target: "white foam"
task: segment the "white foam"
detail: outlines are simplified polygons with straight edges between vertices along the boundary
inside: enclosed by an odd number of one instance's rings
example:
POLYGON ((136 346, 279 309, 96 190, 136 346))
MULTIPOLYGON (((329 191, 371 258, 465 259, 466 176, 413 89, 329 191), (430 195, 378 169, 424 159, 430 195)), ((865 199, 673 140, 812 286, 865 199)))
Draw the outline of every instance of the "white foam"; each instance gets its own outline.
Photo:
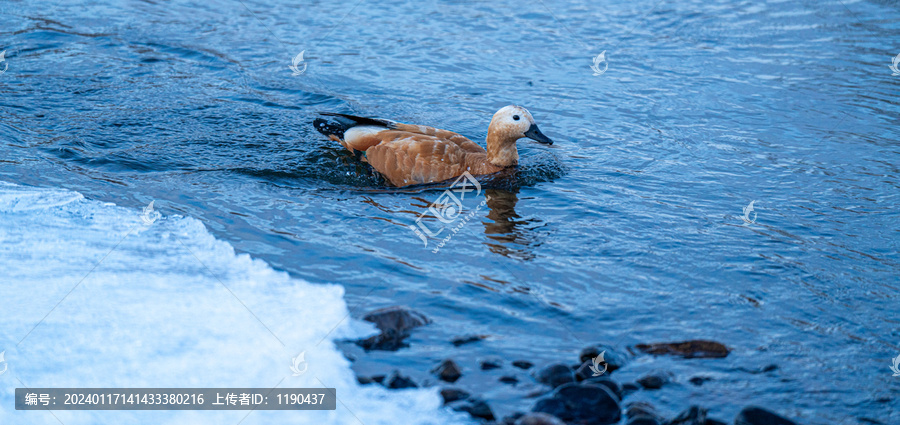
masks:
POLYGON ((359 386, 347 361, 334 345, 332 339, 367 336, 375 331, 369 324, 350 319, 340 285, 314 285, 294 278, 246 255, 236 255, 230 244, 215 239, 198 220, 169 215, 149 225, 142 222, 139 211, 85 199, 79 194, 64 190, 29 188, 0 182, 0 351, 4 350, 8 371, 0 376, 0 424, 58 424, 56 417, 66 425, 110 423, 235 424, 432 424, 469 423, 465 415, 443 409, 435 389, 389 391, 379 386, 359 386), (198 411, 55 411, 54 416, 46 412, 13 410, 14 387, 34 387, 335 387, 339 400, 336 411, 198 411), (291 358, 304 351, 309 370, 301 376, 291 376, 291 358))

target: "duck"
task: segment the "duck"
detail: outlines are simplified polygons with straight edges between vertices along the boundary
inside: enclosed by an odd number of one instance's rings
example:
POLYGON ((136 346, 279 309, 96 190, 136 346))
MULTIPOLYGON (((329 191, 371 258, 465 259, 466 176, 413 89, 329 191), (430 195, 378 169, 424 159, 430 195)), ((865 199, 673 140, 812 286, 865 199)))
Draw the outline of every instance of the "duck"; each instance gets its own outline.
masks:
POLYGON ((392 185, 398 187, 443 182, 469 173, 473 176, 493 174, 518 166, 519 157, 516 142, 525 137, 546 145, 552 145, 553 141, 541 132, 530 112, 522 106, 510 105, 499 109, 492 117, 485 142, 486 149, 469 139, 457 133, 428 126, 401 123, 385 119, 363 117, 345 114, 325 112, 319 114, 333 119, 316 118, 313 123, 316 130, 331 140, 339 143, 359 160, 368 164, 384 177, 392 185))

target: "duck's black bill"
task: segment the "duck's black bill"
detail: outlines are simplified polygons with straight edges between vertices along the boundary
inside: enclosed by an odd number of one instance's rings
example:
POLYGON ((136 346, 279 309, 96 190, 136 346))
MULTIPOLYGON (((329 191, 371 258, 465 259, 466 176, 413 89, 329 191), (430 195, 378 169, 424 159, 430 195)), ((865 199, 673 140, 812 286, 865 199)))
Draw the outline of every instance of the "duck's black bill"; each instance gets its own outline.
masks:
POLYGON ((529 129, 525 132, 525 136, 540 143, 545 144, 552 145, 554 142, 540 131, 536 124, 532 124, 529 129))

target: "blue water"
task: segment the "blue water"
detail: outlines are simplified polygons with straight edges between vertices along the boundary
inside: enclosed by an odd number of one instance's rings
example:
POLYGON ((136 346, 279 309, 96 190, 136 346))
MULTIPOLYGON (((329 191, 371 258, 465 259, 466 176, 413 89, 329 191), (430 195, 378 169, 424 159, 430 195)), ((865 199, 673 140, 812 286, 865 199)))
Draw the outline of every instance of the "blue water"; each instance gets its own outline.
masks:
POLYGON ((637 356, 613 377, 625 383, 654 368, 675 372, 676 384, 629 398, 649 400, 669 416, 694 403, 710 408, 710 416, 729 421, 745 404, 758 404, 806 424, 900 423, 900 381, 888 367, 900 351, 900 255, 898 86, 889 66, 900 51, 900 6, 882 1, 756 2, 638 0, 633 2, 462 1, 311 3, 243 1, 215 2, 3 2, 0 42, 8 68, 0 77, 0 181, 76 191, 87 198, 138 210, 153 200, 159 212, 193 217, 237 250, 310 283, 341 283, 352 316, 395 303, 411 306, 436 321, 412 335, 409 348, 395 353, 349 351, 360 374, 384 373, 399 367, 421 382, 440 359, 454 357, 468 372, 457 384, 485 396, 500 415, 530 408, 529 384, 510 387, 495 382, 501 374, 477 372, 478 358, 529 359, 539 364, 573 359, 582 346, 601 341, 624 350, 638 343, 700 338, 718 340, 735 350, 725 360, 682 360, 637 356), (311 128, 318 111, 350 112, 451 129, 482 143, 492 113, 508 103, 527 106, 554 146, 519 142, 522 166, 513 179, 484 187, 492 201, 435 255, 407 228, 441 193, 440 189, 392 190, 311 128), (454 347, 448 340, 465 333, 491 335, 480 343, 454 347), (303 50, 308 68, 292 77, 290 60, 303 50), (592 76, 592 59, 605 50, 607 72, 592 76), (698 374, 715 378, 699 388, 687 382, 698 374), (753 373, 770 363, 779 366, 775 372, 753 373), (754 209, 745 223, 743 210, 752 200, 754 209))

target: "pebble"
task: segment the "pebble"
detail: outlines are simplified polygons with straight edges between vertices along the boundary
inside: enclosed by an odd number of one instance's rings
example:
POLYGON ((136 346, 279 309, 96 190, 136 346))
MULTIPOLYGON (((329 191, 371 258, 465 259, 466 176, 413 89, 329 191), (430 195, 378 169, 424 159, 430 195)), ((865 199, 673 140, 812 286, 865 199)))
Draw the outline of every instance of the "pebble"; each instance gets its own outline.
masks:
POLYGON ((608 346, 601 344, 586 347, 582 349, 579 355, 579 360, 582 365, 586 362, 590 362, 603 352, 604 362, 606 365, 606 372, 610 373, 622 367, 626 362, 625 356, 608 346))
POLYGON ((378 375, 369 377, 359 376, 357 377, 357 381, 362 385, 366 385, 374 383, 381 383, 384 381, 385 377, 384 375, 378 375))
POLYGON ((655 371, 639 378, 636 382, 644 388, 650 390, 655 390, 661 388, 672 380, 673 376, 670 372, 660 371, 655 371))
POLYGON ((536 413, 532 412, 524 415, 518 418, 514 423, 514 425, 567 425, 558 418, 552 415, 544 413, 536 413))
POLYGON ((512 362, 512 366, 525 370, 532 368, 534 364, 528 361, 522 360, 517 360, 512 362))
POLYGON ((440 390, 440 394, 443 399, 445 405, 455 401, 469 398, 470 394, 467 392, 458 388, 452 387, 445 387, 440 390))
POLYGON ((401 375, 398 371, 394 371, 383 383, 387 388, 392 389, 417 388, 418 386, 411 378, 401 375))
POLYGON ((502 362, 498 359, 485 359, 480 362, 480 366, 481 370, 487 370, 498 369, 502 367, 502 362))
POLYGON ((402 306, 395 306, 376 310, 365 315, 362 319, 373 323, 382 332, 372 337, 356 342, 366 350, 378 350, 395 351, 408 345, 403 340, 409 336, 409 330, 431 323, 430 319, 418 312, 402 306))
POLYGON ((513 385, 519 382, 520 381, 516 378, 512 376, 502 376, 499 380, 500 382, 508 384, 513 385))
POLYGON ((660 425, 664 422, 664 418, 659 414, 653 406, 646 402, 633 402, 628 405, 626 409, 625 415, 627 419, 626 424, 629 425, 660 425))
POLYGON ((535 379, 539 382, 550 386, 554 388, 564 384, 570 383, 575 381, 574 374, 571 368, 563 364, 558 363, 547 366, 536 372, 535 379))
POLYGON ((568 423, 575 423, 583 425, 608 425, 618 423, 621 417, 621 410, 618 399, 606 386, 584 383, 568 383, 557 388, 549 397, 538 400, 531 411, 550 414, 568 423))
POLYGON ((454 402, 449 405, 454 411, 463 411, 469 413, 472 417, 483 419, 490 421, 494 421, 495 417, 490 407, 485 401, 479 399, 471 398, 470 399, 454 402))
POLYGON ((741 411, 734 420, 734 425, 796 425, 796 423, 786 418, 757 406, 748 406, 741 411))
POLYGON ((706 376, 695 376, 691 378, 690 377, 689 382, 692 384, 696 386, 700 386, 704 384, 704 383, 713 379, 713 378, 706 376))
POLYGON ((488 335, 467 335, 465 336, 456 337, 451 340, 451 342, 453 345, 458 347, 465 344, 481 341, 482 340, 488 338, 488 335))
POLYGON ((586 383, 605 386, 617 396, 620 401, 622 400, 624 395, 623 391, 616 382, 606 377, 598 377, 594 378, 591 378, 583 382, 586 383))
POLYGON ((431 371, 434 374, 441 380, 452 383, 458 380, 462 375, 461 369, 452 359, 446 359, 431 371))
POLYGON ((626 384, 622 384, 621 389, 624 396, 626 396, 641 389, 641 388, 638 384, 634 383, 624 383, 626 384))
POLYGON ((686 358, 725 358, 731 351, 723 344, 714 341, 704 340, 690 340, 680 342, 645 344, 639 344, 634 347, 645 353, 656 355, 674 355, 686 358))
POLYGON ((668 425, 705 425, 707 410, 696 405, 692 405, 687 409, 679 414, 673 419, 666 424, 668 425))

